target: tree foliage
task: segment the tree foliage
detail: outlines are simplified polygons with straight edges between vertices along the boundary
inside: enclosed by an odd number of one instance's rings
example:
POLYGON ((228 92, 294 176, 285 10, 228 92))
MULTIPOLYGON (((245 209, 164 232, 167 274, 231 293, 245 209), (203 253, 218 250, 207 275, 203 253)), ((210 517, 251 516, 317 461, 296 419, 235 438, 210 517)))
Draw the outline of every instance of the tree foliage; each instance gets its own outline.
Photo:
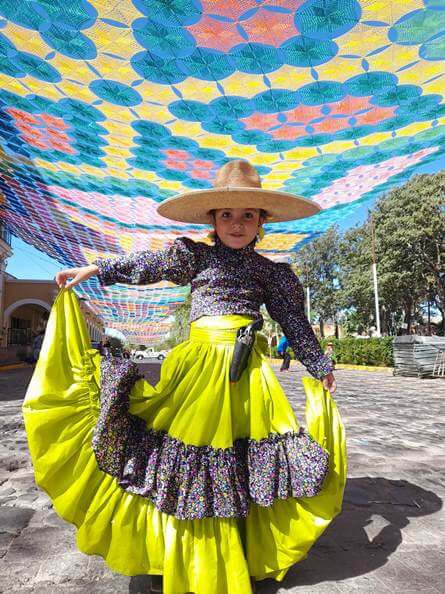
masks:
POLYGON ((413 320, 422 318, 421 314, 428 302, 433 302, 444 315, 445 280, 443 271, 445 252, 445 172, 435 174, 415 176, 407 183, 394 189, 386 195, 379 199, 364 225, 345 233, 341 246, 341 280, 345 306, 357 323, 366 326, 366 322, 375 324, 374 297, 371 268, 372 256, 372 226, 375 230, 375 249, 377 261, 380 313, 383 332, 394 334, 403 321, 406 333, 410 333, 413 320))
POLYGON ((397 311, 402 305, 409 332, 413 316, 421 303, 433 299, 443 315, 445 303, 445 278, 444 273, 445 251, 445 171, 436 174, 415 176, 406 184, 393 190, 378 202, 374 210, 380 286, 387 308, 397 311))
POLYGON ((191 295, 190 292, 183 303, 177 307, 174 313, 174 321, 170 330, 168 337, 161 343, 157 346, 160 348, 168 349, 173 347, 187 339, 189 335, 189 325, 191 305, 191 295))
POLYGON ((323 324, 328 318, 337 322, 342 303, 342 298, 340 288, 339 252, 341 239, 337 227, 333 226, 325 233, 306 245, 296 254, 294 259, 299 278, 303 285, 310 290, 311 311, 315 320, 319 321, 321 333, 323 337, 323 324))
POLYGON ((349 333, 356 332, 362 333, 368 331, 370 326, 374 325, 374 298, 371 265, 372 258, 371 251, 371 230, 369 225, 364 225, 346 232, 340 244, 339 255, 340 282, 342 289, 341 305, 346 310, 345 327, 349 333))
POLYGON ((125 348, 125 342, 120 338, 116 336, 108 335, 106 335, 106 342, 108 345, 108 347, 114 355, 121 352, 126 349, 125 348))

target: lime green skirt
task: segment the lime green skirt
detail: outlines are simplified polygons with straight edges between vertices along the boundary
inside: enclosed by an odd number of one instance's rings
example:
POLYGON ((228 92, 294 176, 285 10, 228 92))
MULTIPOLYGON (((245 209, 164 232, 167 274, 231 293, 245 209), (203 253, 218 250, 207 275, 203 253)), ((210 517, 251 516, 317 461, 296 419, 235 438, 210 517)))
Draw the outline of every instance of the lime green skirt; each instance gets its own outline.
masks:
MULTIPOLYGON (((23 404, 23 413, 37 484, 50 495, 58 515, 77 526, 77 545, 82 552, 102 556, 111 569, 124 575, 159 574, 164 575, 164 594, 251 594, 250 575, 259 580, 270 577, 280 582, 293 564, 305 558, 310 548, 340 510, 346 477, 346 461, 344 427, 334 401, 318 379, 302 378, 306 396, 306 431, 329 455, 329 469, 321 490, 314 496, 276 498, 270 506, 250 500, 246 517, 225 517, 211 516, 194 519, 182 519, 160 510, 154 500, 125 489, 116 477, 100 469, 92 443, 97 428, 101 404, 101 355, 91 346, 83 316, 72 290, 61 290, 53 305, 39 359, 23 404)), ((136 380, 129 392, 129 413, 145 423, 148 430, 198 451, 208 448, 213 452, 223 452, 246 439, 262 441, 272 434, 279 436, 298 434, 299 423, 266 357, 264 339, 258 335, 247 369, 238 383, 230 384, 228 374, 236 330, 250 320, 241 314, 202 318, 192 323, 190 338, 172 350, 162 365, 160 381, 154 387, 142 378, 136 380)))

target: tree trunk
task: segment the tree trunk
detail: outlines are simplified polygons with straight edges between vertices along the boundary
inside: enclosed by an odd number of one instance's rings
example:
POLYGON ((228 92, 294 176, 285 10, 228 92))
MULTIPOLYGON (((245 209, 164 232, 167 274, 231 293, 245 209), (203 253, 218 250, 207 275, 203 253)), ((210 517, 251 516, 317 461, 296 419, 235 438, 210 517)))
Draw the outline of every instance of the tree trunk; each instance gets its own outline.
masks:
POLYGON ((322 318, 319 319, 320 334, 321 338, 324 338, 324 322, 322 318))
POLYGON ((337 339, 339 339, 339 327, 338 322, 339 321, 335 320, 335 328, 334 332, 336 340, 337 339))
POLYGON ((410 299, 406 301, 405 308, 405 323, 407 324, 406 333, 406 334, 410 335, 411 333, 412 317, 412 300, 410 299))

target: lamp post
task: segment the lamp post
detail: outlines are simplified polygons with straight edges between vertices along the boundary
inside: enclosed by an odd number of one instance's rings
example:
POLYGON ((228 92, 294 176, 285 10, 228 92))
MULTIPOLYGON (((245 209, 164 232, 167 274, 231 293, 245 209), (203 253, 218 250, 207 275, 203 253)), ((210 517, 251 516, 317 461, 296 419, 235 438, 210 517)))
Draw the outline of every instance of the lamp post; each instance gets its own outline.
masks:
POLYGON ((309 268, 306 261, 306 266, 304 266, 304 268, 305 280, 307 284, 306 291, 306 297, 307 317, 310 324, 311 322, 311 304, 310 297, 309 268))
POLYGON ((381 336, 380 316, 379 305, 378 287, 377 276, 376 260, 375 239, 375 233, 374 218, 371 212, 371 238, 372 260, 372 267, 373 279, 374 291, 375 305, 376 327, 376 331, 377 337, 381 336))

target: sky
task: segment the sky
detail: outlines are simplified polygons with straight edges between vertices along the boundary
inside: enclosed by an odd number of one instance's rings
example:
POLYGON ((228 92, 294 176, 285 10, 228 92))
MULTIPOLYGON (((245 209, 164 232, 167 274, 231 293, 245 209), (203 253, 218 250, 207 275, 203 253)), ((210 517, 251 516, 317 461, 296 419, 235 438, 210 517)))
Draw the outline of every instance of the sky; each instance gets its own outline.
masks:
MULTIPOLYGON (((13 254, 7 263, 6 271, 17 278, 47 280, 53 279, 57 271, 64 267, 59 262, 36 249, 32 246, 24 242, 20 238, 12 237, 12 244, 13 254)), ((346 217, 342 224, 338 225, 342 233, 349 228, 357 226, 363 223, 367 215, 369 205, 365 205, 354 213, 352 217, 346 217)), ((433 173, 445 168, 445 155, 436 160, 426 164, 417 168, 416 174, 433 173)))
POLYGON ((54 259, 18 238, 13 236, 11 246, 14 254, 7 260, 6 272, 17 278, 24 279, 47 280, 53 279, 57 271, 64 267, 54 259))

